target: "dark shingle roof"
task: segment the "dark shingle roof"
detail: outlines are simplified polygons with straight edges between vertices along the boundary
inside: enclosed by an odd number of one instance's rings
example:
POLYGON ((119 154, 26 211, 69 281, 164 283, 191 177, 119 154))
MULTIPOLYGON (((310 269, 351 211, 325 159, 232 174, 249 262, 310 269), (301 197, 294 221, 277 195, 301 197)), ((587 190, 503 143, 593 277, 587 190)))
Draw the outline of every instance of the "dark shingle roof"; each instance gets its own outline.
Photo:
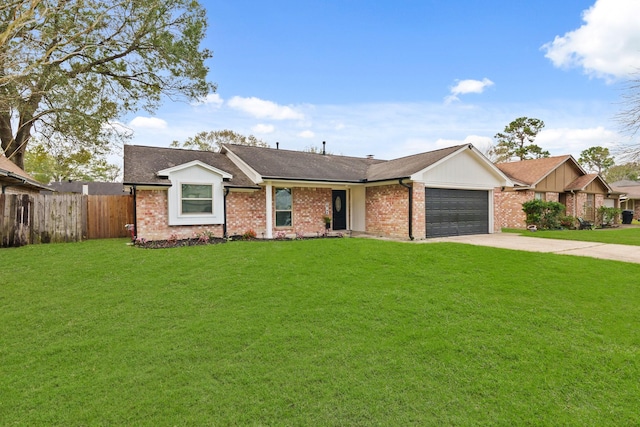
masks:
POLYGON ((367 175, 367 181, 376 181, 401 178, 408 177, 413 174, 420 171, 459 150, 469 145, 465 144, 446 148, 396 159, 382 163, 378 163, 370 166, 367 175))
POLYGON ((409 177, 468 145, 460 145, 405 157, 389 161, 376 159, 343 156, 230 144, 224 144, 221 153, 191 150, 125 145, 124 162, 124 184, 170 185, 169 179, 155 175, 158 171, 197 160, 233 175, 233 179, 226 185, 238 187, 255 187, 254 183, 226 155, 235 155, 264 179, 272 179, 329 182, 362 182, 383 181, 409 177))
POLYGON ((232 175, 232 179, 224 185, 231 187, 255 187, 254 183, 224 154, 205 151, 130 145, 124 145, 124 177, 123 181, 125 184, 170 185, 170 181, 165 177, 160 177, 155 174, 159 171, 197 160, 216 168, 232 175))
POLYGON ((228 144, 224 144, 223 151, 227 150, 235 154, 265 179, 276 179, 299 180, 345 182, 362 182, 366 177, 367 169, 370 165, 385 162, 384 160, 352 157, 278 149, 228 144))
POLYGON ((121 195, 125 194, 123 185, 122 183, 102 182, 90 182, 74 181, 66 182, 53 182, 47 185, 47 188, 52 191, 62 193, 82 193, 84 184, 88 186, 88 195, 121 195))

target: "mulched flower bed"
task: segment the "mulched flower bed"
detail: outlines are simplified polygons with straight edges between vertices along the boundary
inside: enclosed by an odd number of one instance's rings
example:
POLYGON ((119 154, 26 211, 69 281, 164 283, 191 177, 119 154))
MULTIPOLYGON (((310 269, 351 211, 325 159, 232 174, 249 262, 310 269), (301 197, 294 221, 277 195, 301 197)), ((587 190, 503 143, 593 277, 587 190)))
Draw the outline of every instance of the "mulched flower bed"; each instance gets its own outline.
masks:
POLYGON ((134 243, 134 246, 147 249, 158 249, 179 247, 188 246, 196 246, 225 243, 228 240, 221 238, 214 238, 206 239, 190 238, 188 239, 155 240, 154 241, 138 240, 134 243))
POLYGON ((146 249, 159 249, 180 247, 189 246, 197 246, 215 244, 225 243, 229 241, 252 241, 295 240, 302 240, 322 238, 339 238, 344 236, 341 234, 328 236, 324 235, 320 235, 316 237, 308 236, 296 236, 295 238, 283 237, 277 237, 274 239, 262 239, 254 237, 249 237, 242 235, 235 235, 231 236, 227 239, 223 238, 210 238, 206 239, 198 238, 178 239, 160 240, 148 241, 144 239, 138 239, 133 244, 134 246, 146 249))

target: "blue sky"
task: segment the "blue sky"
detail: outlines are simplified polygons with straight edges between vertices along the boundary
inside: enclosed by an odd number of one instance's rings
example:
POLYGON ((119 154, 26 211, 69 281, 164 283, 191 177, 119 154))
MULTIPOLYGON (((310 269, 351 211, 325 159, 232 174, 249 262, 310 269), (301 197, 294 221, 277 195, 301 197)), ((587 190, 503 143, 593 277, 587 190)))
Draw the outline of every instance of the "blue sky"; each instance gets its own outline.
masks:
POLYGON ((210 80, 218 84, 217 91, 198 104, 167 101, 153 116, 142 112, 124 119, 124 124, 134 131, 132 144, 165 146, 201 131, 229 129, 245 134, 252 134, 275 147, 300 150, 326 142, 331 153, 389 159, 463 143, 472 143, 482 150, 495 142, 493 136, 518 116, 541 118, 547 126, 535 141, 554 155, 571 154, 578 158, 581 151, 595 145, 611 147, 627 141, 614 117, 621 110, 622 83, 640 69, 640 0, 522 0, 322 1, 286 0, 258 1, 240 0, 226 1, 202 0, 208 14, 209 26, 204 45, 215 53, 209 62, 210 80))

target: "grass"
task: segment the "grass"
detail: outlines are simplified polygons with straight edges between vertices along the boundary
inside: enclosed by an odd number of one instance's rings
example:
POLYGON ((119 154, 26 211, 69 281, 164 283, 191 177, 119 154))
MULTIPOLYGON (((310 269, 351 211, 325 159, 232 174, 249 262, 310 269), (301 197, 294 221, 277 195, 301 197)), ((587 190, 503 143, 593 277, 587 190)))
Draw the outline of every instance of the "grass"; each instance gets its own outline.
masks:
POLYGON ((604 243, 608 243, 629 245, 640 246, 640 227, 631 227, 629 228, 610 228, 590 230, 539 230, 535 232, 531 232, 527 230, 517 229, 503 229, 504 232, 508 232, 517 233, 527 237, 546 238, 566 240, 586 241, 604 243))
POLYGON ((637 328, 640 318, 639 265, 576 257, 502 250, 449 243, 411 244, 360 239, 323 239, 287 242, 244 242, 149 251, 124 245, 126 240, 97 240, 74 244, 36 245, 0 251, 5 271, 0 278, 0 425, 444 425, 637 425, 640 421, 640 334, 637 328))

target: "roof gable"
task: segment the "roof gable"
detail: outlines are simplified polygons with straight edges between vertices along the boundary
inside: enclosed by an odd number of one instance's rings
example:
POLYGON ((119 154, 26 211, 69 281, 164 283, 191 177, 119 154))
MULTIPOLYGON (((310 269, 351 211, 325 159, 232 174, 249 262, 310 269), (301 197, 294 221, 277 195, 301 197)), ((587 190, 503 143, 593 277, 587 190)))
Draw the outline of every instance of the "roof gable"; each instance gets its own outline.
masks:
POLYGON ((372 165, 369 168, 366 175, 367 181, 378 181, 403 178, 407 178, 433 165, 459 150, 467 147, 467 145, 459 145, 451 147, 404 157, 372 165))
POLYGON ((502 163, 497 163, 496 166, 509 177, 513 180, 525 186, 534 186, 541 181, 556 169, 565 163, 570 162, 579 170, 581 174, 587 174, 575 160, 571 155, 563 155, 538 159, 526 160, 502 163))
POLYGON ((193 160, 193 161, 158 171, 157 174, 158 176, 163 177, 169 176, 173 173, 186 169, 194 167, 200 167, 210 172, 221 176, 225 179, 231 179, 232 175, 224 171, 207 164, 199 160, 193 160))
POLYGON ((498 187, 513 186, 513 182, 481 153, 476 148, 471 145, 464 145, 458 150, 434 163, 411 177, 412 181, 419 181, 423 182, 428 186, 454 186, 457 188, 481 188, 485 189, 498 187))
POLYGON ((584 175, 578 178, 571 183, 566 186, 565 191, 584 191, 588 185, 595 181, 599 183, 608 193, 613 191, 611 187, 597 173, 593 173, 584 175))

